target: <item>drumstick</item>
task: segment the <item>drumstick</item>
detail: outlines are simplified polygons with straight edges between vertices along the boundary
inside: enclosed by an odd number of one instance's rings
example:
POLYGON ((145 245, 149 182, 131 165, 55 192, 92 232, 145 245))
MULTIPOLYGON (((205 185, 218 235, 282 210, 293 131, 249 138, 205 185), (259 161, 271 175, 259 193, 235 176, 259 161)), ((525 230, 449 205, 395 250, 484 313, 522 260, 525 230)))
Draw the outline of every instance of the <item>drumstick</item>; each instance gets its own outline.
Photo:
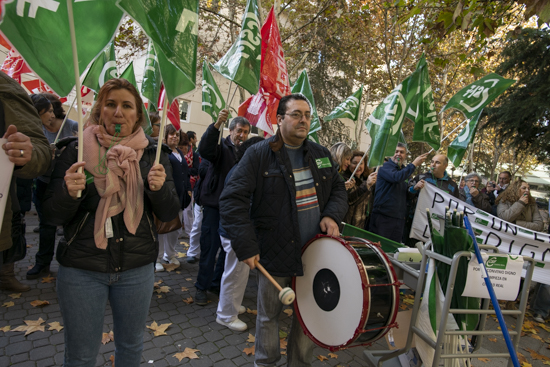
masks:
POLYGON ((279 291, 279 299, 284 305, 288 305, 292 303, 295 299, 295 294, 292 289, 288 287, 282 288, 277 282, 267 271, 258 261, 256 258, 254 261, 255 265, 262 273, 279 291))

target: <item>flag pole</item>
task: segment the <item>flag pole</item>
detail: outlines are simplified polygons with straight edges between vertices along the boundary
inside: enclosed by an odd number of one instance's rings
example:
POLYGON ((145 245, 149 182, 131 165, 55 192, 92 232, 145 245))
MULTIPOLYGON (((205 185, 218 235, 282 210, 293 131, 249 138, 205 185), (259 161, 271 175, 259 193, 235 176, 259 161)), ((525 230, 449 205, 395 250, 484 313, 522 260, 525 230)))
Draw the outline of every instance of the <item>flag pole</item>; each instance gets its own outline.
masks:
POLYGON ((159 134, 158 139, 156 155, 154 165, 159 164, 160 160, 160 156, 162 148, 162 142, 166 123, 166 119, 168 110, 168 97, 165 89, 165 96, 163 104, 163 113, 159 130, 159 134))
MULTIPOLYGON (((225 124, 225 122, 223 122, 220 127, 219 133, 220 131, 218 142, 218 146, 219 144, 220 146, 223 133, 223 129, 225 124)), ((229 101, 230 91, 230 90, 232 86, 233 80, 231 80, 226 101, 229 101)), ((228 108, 228 105, 227 102, 225 107, 228 108)))
MULTIPOLYGON (((74 20, 72 2, 72 0, 67 0, 67 5, 68 17, 71 41, 73 58, 73 63, 75 83, 77 106, 78 137, 77 162, 83 162, 83 124, 82 111, 81 88, 77 49, 76 40, 74 20)), ((82 192, 80 189, 77 194, 77 198, 81 197, 82 192)), ((78 172, 83 174, 83 167, 79 167, 78 172)))
MULTIPOLYGON (((442 139, 441 138, 441 142, 442 142, 448 138, 451 134, 463 125, 464 125, 465 122, 469 121, 469 119, 466 119, 463 121, 448 134, 442 139)), ((428 153, 428 154, 435 150, 433 147, 428 153)))
POLYGON ((65 117, 57 134, 53 144, 55 145, 58 141, 63 128, 68 118, 68 116, 70 112, 74 106, 75 102, 76 102, 76 98, 75 98, 66 113, 65 117))

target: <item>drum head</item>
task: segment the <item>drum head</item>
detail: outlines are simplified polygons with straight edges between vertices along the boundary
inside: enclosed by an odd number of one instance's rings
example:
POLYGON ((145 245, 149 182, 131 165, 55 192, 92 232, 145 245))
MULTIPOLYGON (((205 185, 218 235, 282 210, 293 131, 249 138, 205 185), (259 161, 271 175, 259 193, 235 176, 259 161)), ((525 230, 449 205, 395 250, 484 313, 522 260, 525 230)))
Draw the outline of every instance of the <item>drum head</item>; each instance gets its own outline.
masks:
POLYGON ((302 255, 302 261, 305 275, 295 279, 296 307, 298 316, 306 333, 309 333, 317 344, 327 346, 343 346, 352 341, 356 336, 356 332, 366 317, 368 307, 364 292, 363 284, 364 278, 360 272, 361 262, 354 250, 343 241, 329 237, 320 237, 307 245, 302 255))

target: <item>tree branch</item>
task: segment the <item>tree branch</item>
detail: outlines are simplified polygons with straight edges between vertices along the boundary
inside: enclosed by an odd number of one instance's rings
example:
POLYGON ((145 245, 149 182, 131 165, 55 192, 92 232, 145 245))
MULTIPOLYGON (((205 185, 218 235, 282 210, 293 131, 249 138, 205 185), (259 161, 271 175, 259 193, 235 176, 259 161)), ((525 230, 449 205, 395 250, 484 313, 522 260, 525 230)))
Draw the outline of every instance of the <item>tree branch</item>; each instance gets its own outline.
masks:
POLYGON ((322 13, 331 5, 332 1, 333 0, 328 0, 326 6, 321 9, 312 19, 297 29, 291 32, 291 34, 290 34, 281 41, 281 43, 283 43, 288 39, 307 26, 313 23, 321 14, 322 13))
POLYGON ((213 14, 221 18, 226 20, 231 23, 239 27, 241 27, 241 25, 227 17, 214 11, 204 7, 200 6, 199 5, 199 9, 213 14))

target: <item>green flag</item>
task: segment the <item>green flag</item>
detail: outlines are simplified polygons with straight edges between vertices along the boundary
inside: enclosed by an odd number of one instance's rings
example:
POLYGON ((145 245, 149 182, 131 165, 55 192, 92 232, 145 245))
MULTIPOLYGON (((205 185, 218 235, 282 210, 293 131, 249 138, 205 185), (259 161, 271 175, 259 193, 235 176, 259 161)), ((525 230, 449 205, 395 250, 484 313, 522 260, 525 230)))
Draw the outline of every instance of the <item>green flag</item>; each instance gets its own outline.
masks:
POLYGON ((217 120, 219 113, 225 106, 225 102, 221 93, 211 73, 206 60, 203 63, 202 97, 202 110, 207 113, 211 115, 213 121, 217 120))
POLYGON ((141 89, 141 93, 149 102, 149 110, 158 110, 158 102, 161 86, 161 76, 159 68, 159 64, 153 44, 151 41, 149 44, 146 58, 144 74, 141 89))
MULTIPOLYGON (((38 1, 20 0, 7 3, 3 2, 5 7, 5 15, 3 21, 0 25, 0 29, 24 59, 32 70, 53 90, 60 96, 67 96, 75 84, 71 39, 69 27, 66 1, 58 1, 50 0, 38 1)), ((83 72, 91 61, 99 54, 112 39, 123 14, 110 0, 97 0, 95 1, 74 1, 73 8, 75 23, 75 31, 79 65, 79 75, 83 72)))
MULTIPOLYGON (((128 81, 138 89, 133 65, 133 60, 126 68, 120 76, 120 78, 126 79, 128 81)), ((142 108, 142 112, 144 116, 144 124, 143 129, 146 134, 149 135, 152 133, 152 128, 148 113, 146 108, 144 104, 140 107, 142 108)))
POLYGON ((482 113, 482 110, 479 110, 478 114, 474 116, 470 120, 465 127, 453 142, 449 145, 448 150, 447 156, 453 163, 454 167, 459 167, 463 157, 467 149, 470 142, 474 140, 475 135, 477 127, 480 117, 482 113))
POLYGON ((353 121, 357 121, 360 107, 360 104, 362 96, 363 86, 361 88, 350 96, 333 110, 328 116, 324 117, 324 121, 330 121, 337 118, 349 118, 353 120, 353 121))
POLYGON ((320 143, 319 140, 318 136, 316 132, 315 132, 308 134, 308 139, 315 142, 319 144, 320 143))
POLYGON ((259 88, 261 56, 261 42, 260 25, 258 7, 256 0, 248 0, 245 12, 243 16, 241 31, 236 41, 223 57, 212 67, 226 78, 233 81, 254 95, 258 92, 259 88))
POLYGON ((169 101, 173 101, 177 96, 189 92, 195 88, 198 27, 198 0, 118 0, 117 5, 129 14, 142 28, 149 37, 153 40, 159 63, 160 71, 169 101))
POLYGON ((321 130, 321 126, 316 107, 312 90, 310 84, 308 76, 306 70, 303 70, 292 88, 291 93, 300 93, 308 99, 311 104, 311 122, 309 131, 308 135, 312 135, 315 134, 314 140, 318 143, 319 141, 316 132, 321 130))
POLYGON ((82 84, 98 93, 100 89, 107 80, 118 77, 116 59, 114 45, 111 41, 96 59, 91 66, 82 84))
POLYGON ((446 105, 443 110, 444 111, 450 108, 454 108, 462 112, 468 119, 472 119, 475 115, 479 115, 480 111, 502 93, 510 86, 515 83, 516 80, 506 79, 496 74, 492 73, 469 85, 461 90, 452 97, 446 105))
POLYGON ((440 145, 440 133, 432 90, 429 78, 428 66, 423 53, 421 58, 417 65, 415 72, 411 76, 411 86, 410 91, 413 95, 407 109, 406 116, 414 122, 414 128, 412 141, 417 142, 425 142, 435 150, 439 149, 440 145))

